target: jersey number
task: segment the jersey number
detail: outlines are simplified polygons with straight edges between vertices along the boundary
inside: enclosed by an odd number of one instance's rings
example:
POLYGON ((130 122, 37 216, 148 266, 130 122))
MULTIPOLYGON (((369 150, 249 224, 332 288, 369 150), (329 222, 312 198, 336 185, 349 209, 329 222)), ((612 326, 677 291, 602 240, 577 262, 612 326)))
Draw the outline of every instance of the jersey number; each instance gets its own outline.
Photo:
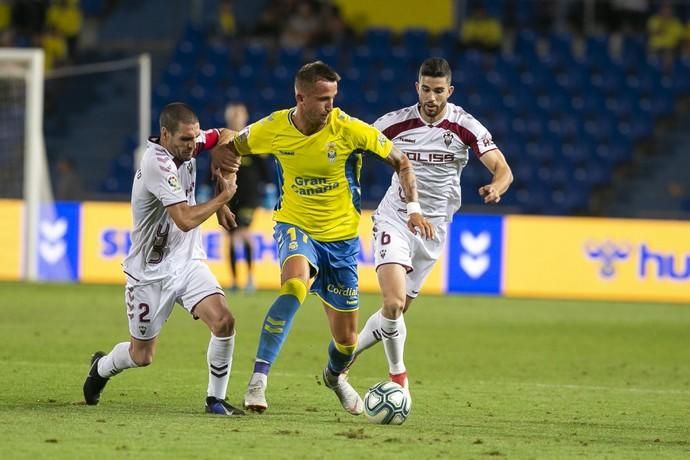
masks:
POLYGON ((391 239, 390 235, 385 232, 382 232, 381 235, 381 245, 386 245, 390 243, 391 239))
POLYGON ((139 321, 142 322, 150 322, 150 318, 148 317, 150 310, 150 308, 148 304, 144 303, 140 303, 139 306, 140 311, 139 316, 139 321))
MULTIPOLYGON (((290 237, 291 241, 296 241, 297 239, 297 234, 296 229, 295 227, 292 227, 288 228, 287 232, 290 237)), ((308 240, 306 234, 302 233, 302 239, 305 244, 308 240)))

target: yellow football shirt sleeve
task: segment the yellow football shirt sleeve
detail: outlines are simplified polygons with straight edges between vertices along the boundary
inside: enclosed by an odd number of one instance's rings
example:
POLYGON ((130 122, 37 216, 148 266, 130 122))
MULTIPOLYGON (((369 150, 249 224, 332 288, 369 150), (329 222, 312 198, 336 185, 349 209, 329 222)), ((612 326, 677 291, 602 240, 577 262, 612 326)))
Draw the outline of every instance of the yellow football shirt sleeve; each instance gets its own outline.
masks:
POLYGON ((350 133, 353 139, 355 147, 383 158, 387 158, 393 147, 393 143, 376 128, 361 121, 353 118, 350 123, 350 133))
POLYGON ((241 130, 233 140, 234 145, 237 151, 241 156, 250 155, 260 155, 273 153, 272 146, 274 135, 272 130, 268 129, 266 119, 261 120, 251 124, 241 130))

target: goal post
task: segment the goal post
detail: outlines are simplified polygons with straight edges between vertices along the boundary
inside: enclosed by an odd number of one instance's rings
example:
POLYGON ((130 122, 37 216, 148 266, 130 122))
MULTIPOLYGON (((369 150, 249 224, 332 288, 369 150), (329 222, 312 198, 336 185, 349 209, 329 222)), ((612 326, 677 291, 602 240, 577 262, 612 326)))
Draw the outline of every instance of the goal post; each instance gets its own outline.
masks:
POLYGON ((0 198, 21 198, 24 203, 24 209, 22 265, 22 279, 34 281, 38 279, 38 232, 41 204, 53 202, 46 157, 43 130, 44 72, 44 53, 42 49, 15 48, 0 48, 0 123, 4 126, 2 135, 3 165, 6 172, 0 176, 0 198), (14 163, 22 172, 12 171, 14 163))
POLYGON ((62 228, 61 207, 54 202, 44 135, 44 87, 46 79, 78 78, 83 75, 129 71, 136 72, 138 94, 132 95, 139 101, 132 104, 133 116, 138 118, 138 124, 131 128, 138 130, 137 149, 131 153, 135 156, 135 169, 150 132, 151 108, 151 60, 148 54, 118 60, 58 68, 50 72, 44 72, 44 53, 42 49, 18 48, 0 48, 0 165, 0 200, 12 200, 19 203, 22 210, 18 222, 6 223, 14 226, 21 237, 16 245, 19 261, 15 272, 20 279, 31 281, 45 280, 78 281, 78 260, 69 257, 77 252, 65 252, 67 231, 78 232, 78 226, 70 225, 63 235, 56 234, 62 228))

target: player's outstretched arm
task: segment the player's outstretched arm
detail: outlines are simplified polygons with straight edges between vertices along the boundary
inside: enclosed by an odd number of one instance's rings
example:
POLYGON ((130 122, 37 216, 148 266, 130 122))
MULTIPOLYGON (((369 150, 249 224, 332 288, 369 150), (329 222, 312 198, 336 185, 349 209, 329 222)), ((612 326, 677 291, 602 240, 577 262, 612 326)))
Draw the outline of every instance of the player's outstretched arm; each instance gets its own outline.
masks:
POLYGON ((499 202, 502 194, 506 192, 513 180, 513 174, 502 152, 498 149, 494 149, 483 154, 480 158, 482 162, 492 174, 493 178, 490 184, 485 185, 479 188, 479 195, 483 197, 486 204, 495 204, 499 202))
POLYGON ((234 196, 236 189, 236 178, 235 174, 230 174, 228 179, 220 178, 220 172, 216 171, 214 175, 216 176, 217 192, 215 197, 204 203, 190 206, 185 202, 176 204, 168 207, 167 209, 172 219, 180 230, 187 232, 197 227, 222 207, 234 196))
POLYGON ((219 133, 218 145, 222 145, 227 144, 232 141, 232 140, 235 136, 237 133, 237 131, 227 128, 217 128, 219 133))
MULTIPOLYGON (((235 147, 231 137, 229 141, 225 143, 220 143, 211 150, 211 166, 212 170, 220 170, 222 176, 227 179, 230 174, 236 173, 239 169, 241 161, 241 158, 235 147)), ((235 131, 228 130, 224 130, 234 132, 235 131)))
POLYGON ((418 230, 423 238, 430 239, 434 239, 434 228, 423 216, 418 200, 417 184, 416 177, 409 159, 398 148, 393 147, 389 155, 386 159, 393 167, 398 175, 401 186, 407 202, 408 228, 415 234, 418 230))

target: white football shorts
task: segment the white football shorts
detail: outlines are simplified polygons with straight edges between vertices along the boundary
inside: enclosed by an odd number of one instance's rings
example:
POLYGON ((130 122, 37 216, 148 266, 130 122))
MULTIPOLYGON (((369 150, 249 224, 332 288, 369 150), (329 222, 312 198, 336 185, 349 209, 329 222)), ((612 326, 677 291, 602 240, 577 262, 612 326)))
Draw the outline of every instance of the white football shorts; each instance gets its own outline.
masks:
POLYGON ((435 238, 431 240, 424 239, 418 234, 413 234, 407 227, 407 223, 398 218, 386 216, 379 214, 373 216, 374 226, 374 256, 376 268, 384 264, 395 263, 407 267, 406 294, 413 299, 417 297, 425 280, 443 251, 447 232, 447 225, 446 221, 432 222, 436 232, 435 238))
POLYGON ((125 301, 131 337, 141 340, 149 340, 158 336, 163 325, 167 320, 172 312, 175 303, 180 304, 184 309, 193 314, 193 310, 197 304, 207 297, 217 294, 225 295, 219 284, 207 265, 202 260, 192 260, 177 272, 166 279, 147 283, 137 282, 128 276, 125 288, 125 301))

